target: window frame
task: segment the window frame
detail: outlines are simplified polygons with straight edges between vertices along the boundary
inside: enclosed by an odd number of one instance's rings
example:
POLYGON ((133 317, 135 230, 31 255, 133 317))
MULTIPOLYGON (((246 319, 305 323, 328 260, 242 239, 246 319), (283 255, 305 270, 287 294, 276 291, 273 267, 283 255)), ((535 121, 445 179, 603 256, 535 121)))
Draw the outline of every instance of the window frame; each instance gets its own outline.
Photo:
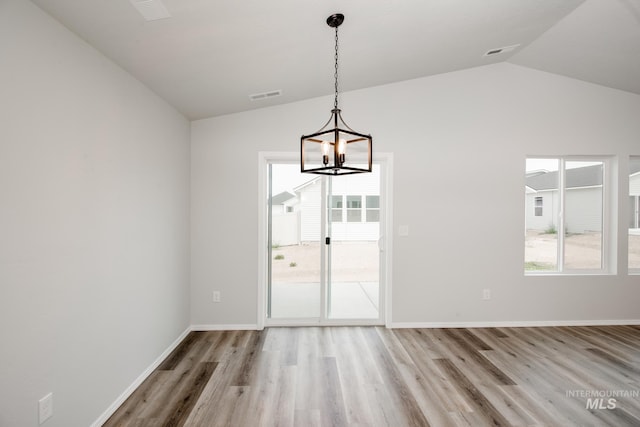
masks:
MULTIPOLYGON (((626 198, 628 205, 626 209, 632 216, 627 222, 626 232, 627 244, 627 269, 628 275, 640 275, 640 267, 631 267, 629 259, 630 251, 629 226, 632 219, 634 222, 638 219, 633 217, 637 214, 637 210, 640 209, 640 196, 628 194, 626 198), (632 197, 636 198, 632 203, 631 199, 632 197), (632 207, 634 208, 632 213, 632 207)), ((626 174, 627 189, 628 189, 627 193, 631 193, 631 165, 632 161, 640 161, 640 154, 638 155, 632 155, 628 156, 628 170, 626 174)))
POLYGON ((344 208, 344 195, 331 195, 329 202, 330 215, 330 219, 332 223, 340 223, 345 222, 345 215, 343 210, 344 208), (334 213, 340 213, 340 219, 338 220, 334 219, 334 213), (334 207, 334 202, 336 202, 337 206, 334 207))
POLYGON ((365 195, 364 200, 365 202, 363 206, 364 212, 364 222, 369 223, 376 223, 380 222, 380 195, 365 195), (377 199, 377 207, 369 207, 369 198, 376 197, 377 199), (377 220, 369 220, 369 212, 377 212, 377 220))
POLYGON ((363 223, 363 195, 345 195, 345 201, 344 205, 346 210, 346 219, 345 217, 347 223, 363 223), (357 220, 350 218, 350 213, 357 213, 359 216, 357 220), (350 202, 356 201, 359 205, 358 207, 350 207, 350 202))
MULTIPOLYGON (((525 276, 582 275, 616 275, 616 254, 617 230, 614 230, 614 224, 612 220, 617 214, 617 205, 613 199, 617 189, 617 183, 614 178, 614 170, 617 170, 617 166, 612 156, 593 156, 571 155, 562 156, 546 155, 539 156, 533 155, 527 155, 524 161, 531 159, 549 159, 558 161, 558 189, 559 205, 557 223, 557 258, 555 270, 524 270, 525 276), (602 175, 602 225, 601 248, 601 268, 570 269, 565 267, 565 241, 566 219, 565 215, 566 193, 566 162, 601 162, 603 170, 602 175)), ((526 212, 524 212, 525 226, 526 230, 526 212)), ((527 244, 523 239, 523 250, 527 244)), ((525 177, 527 172, 525 167, 525 177)))
POLYGON ((544 200, 543 196, 535 196, 534 199, 534 216, 543 216, 543 210, 544 200))

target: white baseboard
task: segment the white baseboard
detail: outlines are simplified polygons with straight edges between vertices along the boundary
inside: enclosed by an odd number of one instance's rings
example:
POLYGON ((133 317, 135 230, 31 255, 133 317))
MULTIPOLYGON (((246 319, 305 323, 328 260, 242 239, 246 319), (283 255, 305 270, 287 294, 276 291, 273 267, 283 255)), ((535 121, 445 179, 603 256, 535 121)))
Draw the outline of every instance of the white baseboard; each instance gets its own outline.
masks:
POLYGON ((476 322, 393 322, 389 327, 393 329, 408 328, 424 329, 443 328, 483 328, 506 327, 547 327, 570 326, 601 326, 624 325, 640 325, 640 319, 635 319, 625 320, 621 319, 619 320, 568 320, 546 321, 498 321, 476 322))
POLYGON ((125 401, 144 381, 170 354, 185 338, 191 331, 193 327, 188 327, 150 366, 146 368, 144 372, 128 387, 90 427, 98 427, 102 426, 125 401))
POLYGON ((192 325, 191 328, 192 331, 214 331, 237 330, 258 330, 258 324, 202 324, 200 325, 192 325))

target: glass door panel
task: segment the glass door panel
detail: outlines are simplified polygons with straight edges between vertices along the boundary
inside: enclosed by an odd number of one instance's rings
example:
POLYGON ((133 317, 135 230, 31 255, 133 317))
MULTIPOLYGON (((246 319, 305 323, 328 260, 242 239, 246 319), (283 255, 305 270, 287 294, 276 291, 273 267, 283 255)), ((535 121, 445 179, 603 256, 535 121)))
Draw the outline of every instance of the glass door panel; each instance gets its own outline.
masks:
POLYGON ((565 165, 564 248, 564 268, 569 269, 601 269, 603 262, 603 213, 604 200, 603 185, 587 188, 583 185, 586 173, 602 185, 604 181, 604 162, 565 161, 565 165))
POLYGON ((299 165, 291 164, 270 164, 269 231, 270 250, 268 302, 268 318, 277 319, 321 318, 321 252, 324 246, 320 244, 322 235, 321 222, 321 196, 323 189, 321 176, 301 174, 299 165))
POLYGON ((372 173, 349 175, 330 178, 328 199, 327 228, 331 239, 328 248, 328 257, 330 268, 330 280, 327 285, 328 315, 330 319, 379 319, 380 285, 380 250, 378 244, 380 237, 380 165, 374 165, 372 173))

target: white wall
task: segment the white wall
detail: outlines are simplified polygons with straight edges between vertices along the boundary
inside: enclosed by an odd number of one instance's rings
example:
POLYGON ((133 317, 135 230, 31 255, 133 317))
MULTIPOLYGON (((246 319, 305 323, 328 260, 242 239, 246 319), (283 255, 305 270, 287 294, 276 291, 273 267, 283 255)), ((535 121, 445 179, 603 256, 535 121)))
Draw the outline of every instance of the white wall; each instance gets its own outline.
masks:
POLYGON ((46 423, 47 427, 88 426, 189 326, 189 122, 172 108, 27 0, 3 0, 0 4, 0 427, 38 426, 37 400, 53 391, 54 416, 46 423))
MULTIPOLYGON (((640 319, 640 284, 626 273, 626 221, 619 221, 618 276, 525 277, 523 273, 524 243, 524 171, 526 155, 619 155, 621 173, 626 173, 629 154, 637 154, 640 141, 640 96, 510 64, 504 63, 341 94, 341 107, 348 123, 356 130, 372 132, 375 150, 394 153, 394 229, 409 224, 410 235, 393 239, 393 323, 430 322, 640 319), (492 289, 492 300, 481 301, 482 288, 492 289)), ((256 324, 258 199, 257 152, 262 151, 298 151, 298 137, 321 124, 331 108, 330 97, 192 122, 192 322, 199 324, 256 324), (215 203, 237 196, 238 206, 233 211, 219 212, 215 203), (219 304, 211 304, 209 296, 212 289, 221 289, 224 300, 219 304)), ((621 185, 619 197, 628 198, 625 185, 621 185)))

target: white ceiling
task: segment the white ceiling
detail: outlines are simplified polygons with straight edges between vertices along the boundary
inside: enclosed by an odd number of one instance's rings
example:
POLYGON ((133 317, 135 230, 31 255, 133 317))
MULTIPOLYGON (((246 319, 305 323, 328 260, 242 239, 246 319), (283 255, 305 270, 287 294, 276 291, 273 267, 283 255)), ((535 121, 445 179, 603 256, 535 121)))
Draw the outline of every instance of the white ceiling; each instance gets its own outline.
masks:
POLYGON ((327 95, 333 92, 334 32, 324 21, 332 13, 341 12, 347 17, 340 29, 340 88, 346 91, 499 62, 507 61, 640 94, 640 0, 270 0, 161 0, 172 17, 154 21, 145 21, 129 0, 31 0, 36 4, 148 86, 191 120, 327 95), (251 102, 248 95, 282 89, 283 96, 251 102), (488 50, 517 44, 521 47, 511 52, 488 57, 482 55, 488 50))

